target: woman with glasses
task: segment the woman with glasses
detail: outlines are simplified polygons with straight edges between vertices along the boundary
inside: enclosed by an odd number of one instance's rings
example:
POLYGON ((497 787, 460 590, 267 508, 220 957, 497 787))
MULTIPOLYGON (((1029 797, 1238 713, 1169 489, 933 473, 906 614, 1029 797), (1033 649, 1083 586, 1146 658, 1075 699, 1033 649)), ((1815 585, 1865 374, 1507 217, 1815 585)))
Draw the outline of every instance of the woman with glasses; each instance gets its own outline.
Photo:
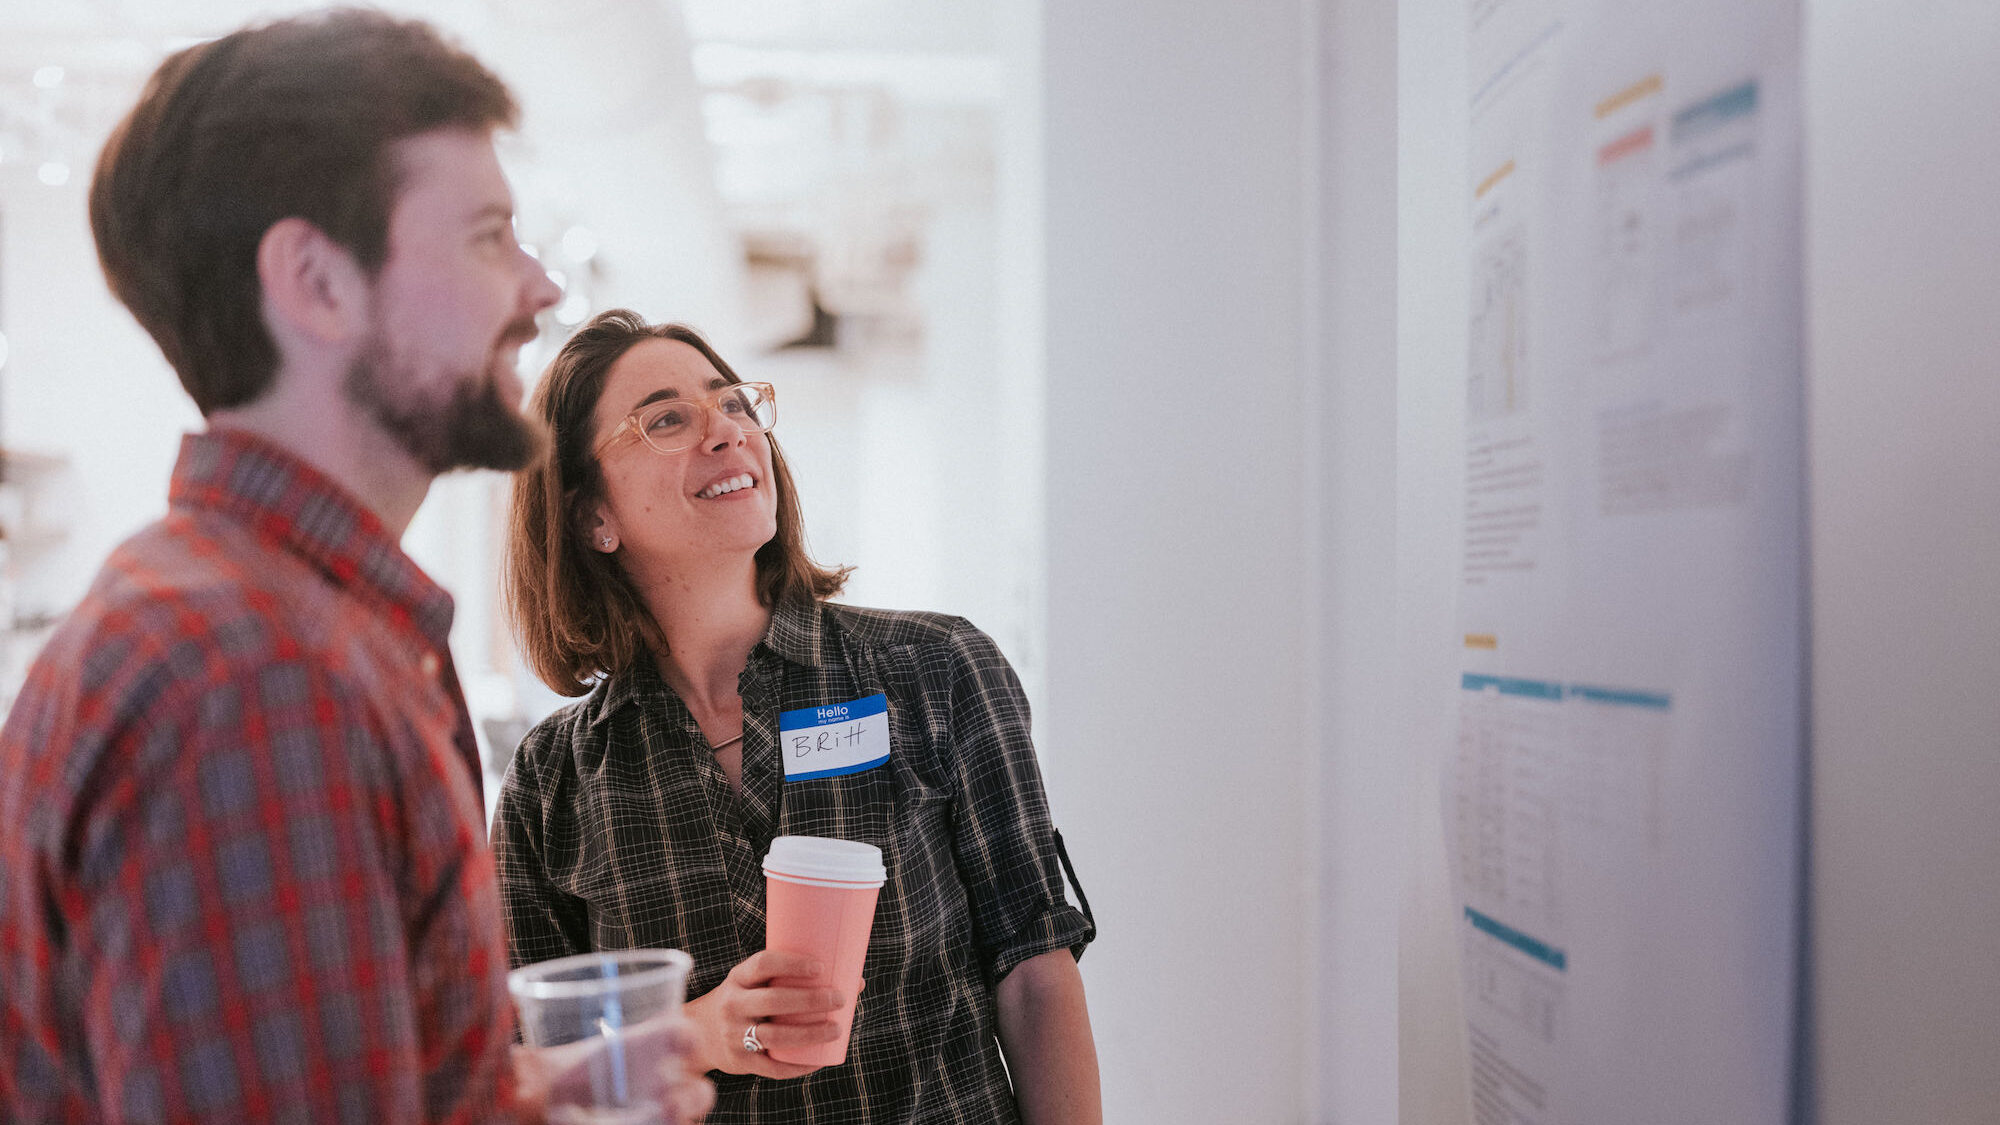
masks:
POLYGON ((676 947, 694 956, 687 1006, 697 1063, 717 1078, 716 1122, 1037 1123, 1100 1121, 1095 1055, 1076 961, 1095 928, 1064 896, 1065 857, 1050 821, 1019 682, 990 639, 960 618, 834 605, 847 573, 810 560, 793 483, 775 440, 776 391, 741 379, 693 330, 616 310, 597 316, 564 345, 535 393, 533 409, 551 429, 551 449, 515 481, 506 565, 510 612, 529 664, 555 691, 583 698, 538 725, 520 745, 503 786, 492 830, 514 965, 601 949, 676 947), (797 958, 763 949, 765 851, 776 835, 830 836, 879 846, 885 866, 846 1062, 819 1069, 772 1060, 765 1050, 831 1041, 839 996, 786 983, 807 973, 797 958), (824 715, 875 711, 865 737, 816 723, 824 715))

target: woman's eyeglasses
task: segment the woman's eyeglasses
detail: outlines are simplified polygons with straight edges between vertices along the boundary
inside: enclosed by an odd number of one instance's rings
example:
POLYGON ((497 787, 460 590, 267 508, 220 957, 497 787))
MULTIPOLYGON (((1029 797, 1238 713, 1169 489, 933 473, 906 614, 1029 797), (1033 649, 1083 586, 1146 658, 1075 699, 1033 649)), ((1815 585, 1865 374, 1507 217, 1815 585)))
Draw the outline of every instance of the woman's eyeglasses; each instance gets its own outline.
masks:
POLYGON ((700 444, 707 432, 707 413, 714 410, 746 433, 767 433, 775 426, 775 389, 764 381, 727 384, 698 397, 657 400, 634 410, 598 444, 595 452, 598 457, 627 436, 635 434, 653 450, 662 454, 676 453, 700 444))

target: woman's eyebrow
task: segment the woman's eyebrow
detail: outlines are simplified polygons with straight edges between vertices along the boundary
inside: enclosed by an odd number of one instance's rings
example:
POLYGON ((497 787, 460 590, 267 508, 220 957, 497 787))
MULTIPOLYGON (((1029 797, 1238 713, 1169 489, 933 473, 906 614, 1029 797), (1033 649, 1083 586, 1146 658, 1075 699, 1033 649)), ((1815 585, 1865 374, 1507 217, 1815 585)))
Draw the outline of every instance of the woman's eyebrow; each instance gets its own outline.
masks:
POLYGON ((655 390, 644 397, 634 404, 633 410, 641 409, 650 404, 657 401, 681 398, 679 390, 670 387, 655 390))
MULTIPOLYGON (((669 387, 658 389, 648 394, 633 405, 633 410, 641 409, 654 402, 681 398, 679 389, 669 387)), ((726 377, 716 376, 710 380, 706 389, 717 390, 732 385, 726 377)))

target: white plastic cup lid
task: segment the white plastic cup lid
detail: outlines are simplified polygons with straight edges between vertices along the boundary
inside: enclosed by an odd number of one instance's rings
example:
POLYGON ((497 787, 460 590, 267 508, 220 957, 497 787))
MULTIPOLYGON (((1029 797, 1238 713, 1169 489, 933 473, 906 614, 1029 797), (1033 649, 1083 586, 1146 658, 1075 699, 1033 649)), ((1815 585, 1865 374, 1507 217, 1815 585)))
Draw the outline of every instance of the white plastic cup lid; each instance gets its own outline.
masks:
POLYGON ((859 886, 881 886, 886 880, 886 871, 879 848, 867 844, 831 838, 806 836, 782 836, 774 839, 762 865, 767 875, 859 886))

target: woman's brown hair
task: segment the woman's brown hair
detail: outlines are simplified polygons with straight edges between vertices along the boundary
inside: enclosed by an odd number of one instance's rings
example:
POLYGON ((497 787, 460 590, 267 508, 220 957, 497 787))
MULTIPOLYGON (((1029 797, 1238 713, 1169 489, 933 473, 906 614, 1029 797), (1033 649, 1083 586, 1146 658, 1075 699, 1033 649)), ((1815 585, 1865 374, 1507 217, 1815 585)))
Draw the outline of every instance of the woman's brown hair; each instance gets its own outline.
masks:
MULTIPOLYGON (((676 340, 697 349, 731 384, 742 380, 696 331, 679 323, 652 325, 631 310, 615 309, 599 314, 564 343, 533 396, 531 409, 549 428, 552 440, 543 455, 514 478, 504 572, 508 613, 530 668, 555 691, 571 697, 586 694, 600 678, 627 667, 645 651, 663 649, 664 643, 641 597, 612 557, 589 548, 583 517, 601 497, 602 480, 595 456, 594 412, 611 368, 631 347, 647 339, 676 340)), ((822 568, 807 555, 802 517, 792 478, 777 441, 770 439, 777 508, 776 535, 755 554, 757 594, 765 606, 830 597, 842 589, 850 568, 822 568)))

